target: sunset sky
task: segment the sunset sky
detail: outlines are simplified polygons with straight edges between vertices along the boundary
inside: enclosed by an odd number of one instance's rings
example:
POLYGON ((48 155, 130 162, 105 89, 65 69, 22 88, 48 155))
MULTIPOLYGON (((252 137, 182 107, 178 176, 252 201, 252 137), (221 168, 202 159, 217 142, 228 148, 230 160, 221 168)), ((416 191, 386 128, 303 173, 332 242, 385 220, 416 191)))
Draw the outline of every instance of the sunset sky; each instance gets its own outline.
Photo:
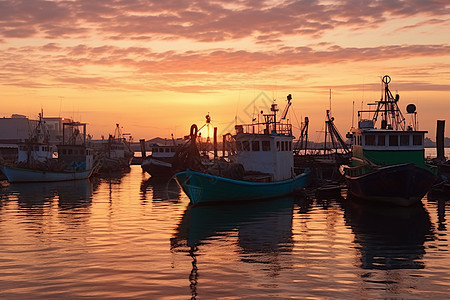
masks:
POLYGON ((380 98, 380 78, 386 74, 392 76, 391 91, 400 93, 400 107, 404 111, 407 104, 416 103, 420 129, 429 131, 428 137, 435 140, 436 119, 446 119, 446 137, 450 135, 450 2, 446 0, 361 0, 323 1, 308 0, 294 1, 221 1, 170 0, 160 1, 130 0, 99 1, 85 0, 50 1, 34 0, 0 0, 0 80, 1 116, 9 117, 15 112, 35 119, 42 108, 47 117, 62 116, 88 123, 88 131, 96 138, 112 133, 117 122, 136 139, 187 135, 191 123, 204 124, 207 112, 220 133, 231 130, 235 122, 247 122, 274 99, 282 111, 287 94, 292 94, 293 106, 289 117, 296 129, 306 115, 310 120, 310 138, 320 141, 331 90, 332 96, 331 108, 339 129, 344 135, 352 125, 352 104, 354 100, 356 110, 380 98))

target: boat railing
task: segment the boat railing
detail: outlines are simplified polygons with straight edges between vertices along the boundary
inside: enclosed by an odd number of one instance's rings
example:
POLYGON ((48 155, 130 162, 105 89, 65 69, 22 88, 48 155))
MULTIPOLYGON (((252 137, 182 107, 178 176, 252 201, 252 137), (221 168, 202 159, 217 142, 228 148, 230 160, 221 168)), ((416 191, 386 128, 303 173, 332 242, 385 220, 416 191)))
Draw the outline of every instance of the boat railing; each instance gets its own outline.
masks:
POLYGON ((352 177, 356 177, 361 176, 374 168, 371 166, 366 164, 362 164, 364 165, 353 166, 349 166, 347 165, 343 166, 343 170, 345 175, 352 177))
POLYGON ((266 135, 274 134, 290 136, 292 135, 292 124, 285 123, 279 122, 274 123, 269 123, 271 124, 263 123, 257 123, 237 125, 235 126, 236 134, 242 133, 253 134, 268 134, 266 135))

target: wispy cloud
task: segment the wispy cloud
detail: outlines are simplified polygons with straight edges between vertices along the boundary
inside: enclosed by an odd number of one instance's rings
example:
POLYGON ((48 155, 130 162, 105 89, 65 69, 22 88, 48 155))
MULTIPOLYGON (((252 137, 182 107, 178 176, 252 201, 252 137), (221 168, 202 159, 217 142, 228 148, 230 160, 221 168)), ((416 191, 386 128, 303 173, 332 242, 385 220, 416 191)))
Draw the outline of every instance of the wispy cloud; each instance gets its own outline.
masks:
POLYGON ((101 35, 105 38, 116 39, 189 39, 206 42, 253 37, 260 39, 268 38, 272 40, 278 36, 291 35, 317 36, 340 27, 350 27, 357 29, 382 26, 388 19, 421 16, 434 20, 450 14, 450 7, 447 1, 434 0, 412 1, 406 0, 388 1, 361 1, 357 0, 327 1, 312 0, 260 1, 238 1, 232 2, 220 0, 212 1, 201 0, 195 1, 180 0, 160 1, 127 0, 103 1, 79 0, 75 1, 15 0, 0 1, 0 25, 3 29, 0 36, 11 38, 19 38, 41 36, 51 39, 55 39, 73 36, 101 35))
MULTIPOLYGON (((361 43, 357 46, 319 38, 342 28, 363 32, 370 37, 374 28, 381 28, 393 20, 409 19, 409 23, 399 22, 393 27, 403 32, 431 25, 449 27, 450 4, 441 0, 411 1, 407 0, 385 1, 380 0, 370 1, 348 0, 334 1, 318 0, 240 1, 172 0, 162 1, 128 0, 95 1, 89 0, 57 1, 32 0, 0 0, 0 84, 21 87, 45 88, 53 86, 89 87, 93 89, 169 91, 206 93, 214 90, 233 89, 250 77, 262 87, 270 85, 269 73, 274 79, 283 77, 282 71, 294 67, 325 66, 354 63, 368 63, 419 58, 449 57, 450 47, 446 42, 415 42, 396 44, 361 43), (177 47, 172 49, 168 46, 152 49, 154 43, 178 42, 177 47), (285 39, 305 40, 286 47, 285 39), (244 40, 247 46, 234 46, 244 40), (197 46, 190 48, 189 40, 197 46)), ((305 74, 290 74, 291 81, 305 74)), ((435 89, 446 90, 446 85, 435 89)))
MULTIPOLYGON (((212 89, 211 84, 217 89, 233 87, 223 83, 224 77, 230 82, 239 81, 242 74, 252 74, 276 72, 281 68, 293 66, 334 65, 356 62, 370 62, 419 57, 436 57, 449 55, 450 45, 404 45, 382 46, 368 48, 344 47, 329 44, 325 50, 316 50, 312 47, 284 47, 279 50, 257 51, 248 51, 229 49, 223 49, 155 52, 147 48, 137 47, 123 48, 109 45, 94 47, 85 45, 67 46, 56 43, 50 43, 39 47, 11 47, 1 53, 0 68, 10 76, 0 76, 0 84, 16 85, 24 87, 26 83, 35 87, 41 85, 46 88, 45 82, 66 85, 88 86, 92 88, 135 89, 146 80, 153 82, 153 88, 157 87, 163 90, 170 90, 191 92, 195 91, 200 92, 212 89), (173 84, 162 84, 158 81, 165 82, 169 81, 173 84), (29 79, 31 73, 33 79, 29 79)), ((149 89, 148 85, 143 84, 139 89, 149 89)))

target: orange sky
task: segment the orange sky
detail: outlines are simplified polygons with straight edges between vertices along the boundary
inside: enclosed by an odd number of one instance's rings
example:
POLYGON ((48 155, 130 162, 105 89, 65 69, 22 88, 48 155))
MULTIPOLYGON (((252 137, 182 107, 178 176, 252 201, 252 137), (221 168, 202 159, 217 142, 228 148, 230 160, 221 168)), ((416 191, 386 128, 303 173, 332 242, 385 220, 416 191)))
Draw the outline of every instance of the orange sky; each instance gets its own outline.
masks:
POLYGON ((442 0, 357 1, 353 0, 331 1, 233 1, 153 1, 132 0, 98 1, 75 0, 71 1, 0 1, 0 95, 2 103, 1 115, 7 117, 16 112, 36 119, 42 107, 46 116, 70 117, 89 124, 88 131, 96 138, 112 133, 117 122, 137 140, 143 138, 181 136, 188 134, 191 123, 203 124, 208 111, 221 134, 231 129, 235 121, 250 122, 259 110, 275 99, 283 110, 287 93, 293 95, 293 108, 289 116, 296 128, 306 115, 310 120, 310 138, 320 141, 325 118, 325 110, 329 108, 329 90, 332 89, 332 111, 342 135, 352 126, 352 102, 358 110, 362 104, 380 99, 380 77, 386 74, 392 76, 391 91, 400 93, 400 106, 403 111, 408 103, 415 103, 418 108, 420 129, 429 131, 429 137, 435 140, 436 119, 446 119, 446 137, 450 135, 450 3, 442 0))

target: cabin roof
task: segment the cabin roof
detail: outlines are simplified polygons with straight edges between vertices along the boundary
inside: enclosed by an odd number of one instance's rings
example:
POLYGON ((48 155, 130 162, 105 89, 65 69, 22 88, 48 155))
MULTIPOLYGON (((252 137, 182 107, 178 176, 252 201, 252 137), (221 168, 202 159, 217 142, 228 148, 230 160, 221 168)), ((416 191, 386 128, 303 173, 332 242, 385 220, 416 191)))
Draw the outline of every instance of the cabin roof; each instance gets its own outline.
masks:
POLYGON ((383 129, 367 128, 363 128, 365 129, 360 129, 358 130, 362 133, 381 133, 390 134, 392 133, 397 134, 422 133, 428 133, 428 131, 412 130, 399 130, 383 129))

